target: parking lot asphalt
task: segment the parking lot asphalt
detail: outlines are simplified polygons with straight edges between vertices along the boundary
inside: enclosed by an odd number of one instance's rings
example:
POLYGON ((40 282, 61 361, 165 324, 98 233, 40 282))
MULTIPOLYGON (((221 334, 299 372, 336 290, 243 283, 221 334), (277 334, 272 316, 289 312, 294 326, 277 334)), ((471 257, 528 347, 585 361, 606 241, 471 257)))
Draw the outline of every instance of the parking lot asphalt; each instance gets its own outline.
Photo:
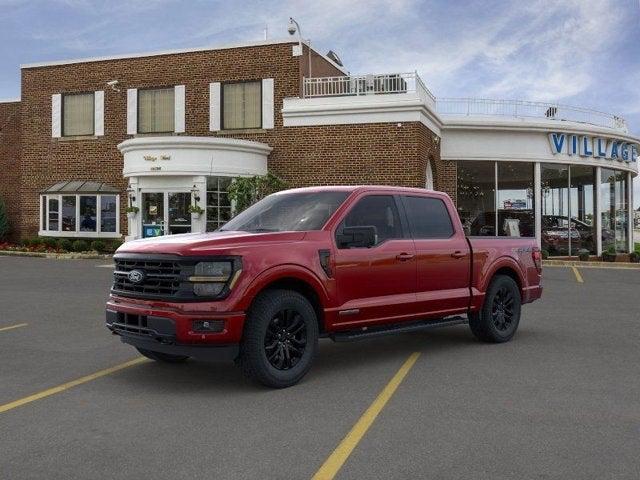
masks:
POLYGON ((283 390, 269 390, 247 381, 234 365, 191 362, 179 365, 162 365, 145 360, 112 373, 104 370, 140 357, 137 352, 110 335, 104 327, 103 311, 113 271, 101 261, 0 257, 0 479, 152 478, 157 479, 299 479, 312 478, 411 355, 420 354, 338 470, 336 478, 595 479, 640 479, 640 395, 639 270, 579 269, 583 284, 569 268, 545 268, 543 300, 524 307, 519 331, 512 342, 498 346, 477 343, 465 326, 343 344, 323 340, 314 368, 298 386, 283 390), (55 388, 80 378, 85 380, 62 390, 55 388), (18 406, 13 402, 47 391, 18 406))

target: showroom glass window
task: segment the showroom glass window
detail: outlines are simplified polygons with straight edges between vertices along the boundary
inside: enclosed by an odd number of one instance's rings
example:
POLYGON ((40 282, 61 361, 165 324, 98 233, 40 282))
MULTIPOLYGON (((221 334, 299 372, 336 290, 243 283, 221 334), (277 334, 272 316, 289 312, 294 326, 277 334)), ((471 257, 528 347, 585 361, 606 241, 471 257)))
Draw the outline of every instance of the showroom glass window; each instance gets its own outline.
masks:
POLYGON ((174 132, 175 110, 175 89, 171 86, 170 88, 148 89, 142 89, 138 91, 138 133, 167 133, 174 132))
POLYGON ((569 255, 569 237, 576 234, 575 230, 569 231, 569 165, 547 164, 541 163, 541 221, 541 243, 542 249, 547 251, 551 255, 569 255))
POLYGON ((497 219, 498 235, 516 237, 535 237, 534 190, 534 167, 532 163, 524 162, 497 162, 497 173, 498 187, 497 204, 498 212, 497 219))
POLYGON ((261 128, 262 124, 262 100, 261 95, 262 83, 259 81, 250 82, 230 83, 223 84, 222 101, 222 129, 252 129, 261 128))
POLYGON ((67 94, 63 95, 62 116, 62 136, 88 136, 94 134, 94 92, 89 93, 67 94))
POLYGON ((494 236, 496 232, 495 188, 496 163, 485 161, 458 161, 457 166, 457 206, 460 217, 466 232, 472 236, 494 236))
POLYGON ((571 228, 577 232, 577 235, 572 235, 570 240, 571 254, 576 256, 580 250, 584 249, 595 255, 597 252, 597 223, 595 217, 595 201, 597 193, 596 187, 596 169, 593 167, 577 165, 571 165, 569 172, 570 178, 569 207, 571 222, 571 228))
POLYGON ((207 178, 206 216, 206 231, 214 231, 220 227, 231 218, 231 203, 227 193, 230 184, 232 180, 231 177, 213 176, 207 178))
POLYGON ((119 204, 118 196, 114 194, 91 195, 87 194, 49 194, 41 196, 42 220, 41 224, 43 232, 60 236, 85 237, 100 236, 105 233, 109 236, 117 236, 119 230, 118 226, 119 204))
POLYGON ((627 173, 625 172, 602 168, 601 173, 600 198, 601 205, 602 237, 602 246, 603 252, 615 249, 616 252, 624 252, 628 251, 628 213, 627 208, 628 188, 627 173))

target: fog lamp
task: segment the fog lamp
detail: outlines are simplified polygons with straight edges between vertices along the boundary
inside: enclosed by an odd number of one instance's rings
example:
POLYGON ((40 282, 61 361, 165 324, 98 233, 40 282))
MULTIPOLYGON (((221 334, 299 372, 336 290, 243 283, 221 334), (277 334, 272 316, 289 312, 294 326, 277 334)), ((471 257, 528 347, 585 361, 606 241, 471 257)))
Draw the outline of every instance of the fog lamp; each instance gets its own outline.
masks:
POLYGON ((218 333, 224 330, 224 320, 194 320, 192 323, 192 331, 200 333, 218 333))

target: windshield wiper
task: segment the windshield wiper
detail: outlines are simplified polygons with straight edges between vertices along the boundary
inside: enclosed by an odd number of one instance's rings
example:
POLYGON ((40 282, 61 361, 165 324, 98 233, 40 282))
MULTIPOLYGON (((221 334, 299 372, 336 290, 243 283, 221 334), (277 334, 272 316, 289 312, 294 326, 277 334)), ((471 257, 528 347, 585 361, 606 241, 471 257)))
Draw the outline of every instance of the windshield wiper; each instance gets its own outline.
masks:
POLYGON ((278 229, 266 228, 257 228, 253 229, 245 230, 248 232, 256 233, 265 232, 276 232, 280 231, 278 229))

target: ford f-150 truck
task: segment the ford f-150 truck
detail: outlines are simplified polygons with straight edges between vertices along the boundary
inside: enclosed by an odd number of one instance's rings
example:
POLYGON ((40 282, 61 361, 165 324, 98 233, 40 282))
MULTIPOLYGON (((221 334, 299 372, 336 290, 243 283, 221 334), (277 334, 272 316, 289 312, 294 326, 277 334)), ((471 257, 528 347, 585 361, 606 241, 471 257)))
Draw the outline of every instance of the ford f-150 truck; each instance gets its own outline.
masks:
POLYGON ((106 326, 124 342, 137 348, 141 354, 161 362, 181 362, 189 358, 236 360, 247 375, 270 387, 282 388, 295 384, 309 371, 321 337, 346 341, 466 323, 477 338, 487 342, 506 342, 514 336, 520 320, 521 305, 541 298, 541 255, 533 238, 499 237, 467 237, 451 199, 446 194, 420 189, 375 186, 302 188, 275 193, 261 200, 212 233, 176 235, 127 242, 116 251, 114 281, 106 308, 106 326))

